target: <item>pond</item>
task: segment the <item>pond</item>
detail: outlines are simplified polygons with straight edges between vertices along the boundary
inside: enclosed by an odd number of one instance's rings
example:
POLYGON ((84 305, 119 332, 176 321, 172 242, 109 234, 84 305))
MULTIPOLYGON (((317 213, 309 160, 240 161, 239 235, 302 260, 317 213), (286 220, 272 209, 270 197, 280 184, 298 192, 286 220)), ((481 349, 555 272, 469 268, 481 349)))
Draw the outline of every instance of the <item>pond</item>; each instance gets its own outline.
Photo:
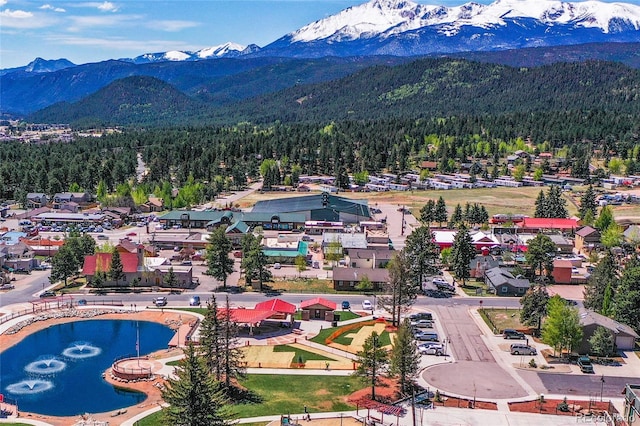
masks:
POLYGON ((86 320, 51 326, 26 337, 18 344, 0 353, 0 393, 4 394, 6 399, 16 401, 20 411, 57 416, 65 416, 112 411, 137 404, 146 398, 145 394, 114 387, 103 379, 102 375, 116 359, 136 355, 136 342, 139 342, 140 355, 148 354, 167 347, 174 332, 168 327, 156 322, 125 320, 86 320))

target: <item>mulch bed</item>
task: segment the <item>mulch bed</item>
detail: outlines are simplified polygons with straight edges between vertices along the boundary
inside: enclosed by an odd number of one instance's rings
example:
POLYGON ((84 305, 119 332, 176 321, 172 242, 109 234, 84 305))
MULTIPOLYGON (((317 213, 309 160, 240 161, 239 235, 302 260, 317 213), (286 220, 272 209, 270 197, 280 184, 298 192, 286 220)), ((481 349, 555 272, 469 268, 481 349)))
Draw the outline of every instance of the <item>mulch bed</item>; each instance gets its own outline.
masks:
POLYGON ((558 404, 562 403, 564 400, 556 399, 545 399, 542 407, 538 400, 517 402, 509 402, 509 407, 510 411, 517 412, 535 413, 574 416, 580 414, 588 414, 590 409, 592 414, 595 414, 611 410, 616 410, 606 401, 602 402, 596 401, 591 402, 582 400, 575 400, 567 399, 567 403, 569 407, 569 411, 564 412, 557 409, 558 404))
POLYGON ((477 399, 474 405, 473 400, 442 395, 443 402, 439 402, 433 401, 434 406, 440 406, 458 408, 471 408, 491 410, 498 410, 496 402, 478 401, 477 399))

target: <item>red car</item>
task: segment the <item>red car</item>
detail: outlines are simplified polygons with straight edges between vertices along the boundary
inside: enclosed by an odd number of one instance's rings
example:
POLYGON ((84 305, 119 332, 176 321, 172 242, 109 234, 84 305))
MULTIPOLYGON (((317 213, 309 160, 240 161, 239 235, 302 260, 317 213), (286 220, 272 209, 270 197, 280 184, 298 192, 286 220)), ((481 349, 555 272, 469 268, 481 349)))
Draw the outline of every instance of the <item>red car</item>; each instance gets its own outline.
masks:
POLYGON ((137 235, 137 233, 133 232, 129 232, 131 233, 126 234, 126 236, 132 237, 137 235))

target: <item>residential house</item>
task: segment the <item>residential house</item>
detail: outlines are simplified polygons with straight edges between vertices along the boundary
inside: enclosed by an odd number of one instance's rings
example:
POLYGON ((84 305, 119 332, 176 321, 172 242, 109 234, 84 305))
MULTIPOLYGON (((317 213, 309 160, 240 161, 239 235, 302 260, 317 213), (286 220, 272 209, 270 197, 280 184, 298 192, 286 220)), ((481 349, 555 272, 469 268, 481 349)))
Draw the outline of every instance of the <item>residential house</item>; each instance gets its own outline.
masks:
POLYGON ((372 290, 377 291, 382 290, 389 281, 389 274, 388 269, 379 268, 375 269, 367 268, 340 268, 333 268, 333 285, 335 290, 351 291, 357 289, 357 287, 365 277, 372 283, 372 290))
POLYGON ((5 265, 14 269, 23 269, 30 271, 33 267, 37 266, 37 261, 34 256, 35 254, 31 247, 21 241, 5 247, 5 265))
POLYGON ((145 213, 149 213, 160 212, 164 210, 164 204, 163 199, 156 197, 148 197, 148 201, 139 206, 140 212, 145 213))
POLYGON ((576 231, 575 236, 575 249, 580 253, 584 253, 592 251, 600 246, 600 242, 601 236, 600 231, 590 226, 584 226, 576 231))
POLYGON ((28 193, 26 199, 26 208, 31 209, 43 207, 47 205, 49 201, 48 195, 43 193, 28 193))
POLYGON ((60 209, 65 204, 72 202, 76 203, 80 205, 86 205, 92 201, 92 195, 87 192, 79 192, 75 193, 69 192, 64 192, 60 193, 56 193, 53 198, 53 209, 60 209))
POLYGON ((489 288, 494 291, 498 296, 520 296, 524 295, 530 286, 530 282, 525 278, 519 277, 514 277, 510 271, 504 268, 496 267, 485 271, 485 281, 489 288))
POLYGON ((589 340, 593 335, 598 327, 603 327, 609 331, 613 336, 616 349, 622 351, 633 351, 635 348, 635 342, 640 336, 630 326, 618 322, 610 318, 590 310, 581 307, 579 311, 580 321, 583 332, 583 339, 577 351, 580 354, 593 354, 589 340))
POLYGON ((547 234, 550 240, 555 244, 558 254, 573 254, 574 243, 569 239, 559 234, 547 234))
POLYGON ((368 249, 355 249, 349 250, 348 257, 348 264, 353 268, 385 268, 393 257, 398 252, 385 248, 378 248, 372 249, 366 248, 368 249))
POLYGON ((488 255, 476 255, 471 261, 469 266, 470 270, 470 278, 484 279, 485 275, 485 271, 498 267, 501 263, 492 256, 488 255))
POLYGON ((302 320, 317 319, 328 321, 333 321, 333 313, 336 309, 337 305, 333 302, 319 297, 318 297, 301 302, 300 307, 302 311, 302 320))

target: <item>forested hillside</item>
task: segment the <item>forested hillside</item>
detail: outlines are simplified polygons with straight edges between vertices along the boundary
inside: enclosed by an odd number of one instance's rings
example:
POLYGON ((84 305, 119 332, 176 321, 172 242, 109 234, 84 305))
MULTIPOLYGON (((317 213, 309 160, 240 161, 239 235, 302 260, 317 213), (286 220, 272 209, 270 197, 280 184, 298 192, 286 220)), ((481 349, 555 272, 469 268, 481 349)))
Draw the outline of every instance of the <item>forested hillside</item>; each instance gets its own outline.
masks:
POLYGON ((70 122, 76 124, 119 125, 231 124, 244 121, 256 123, 289 122, 321 123, 336 120, 373 120, 467 116, 475 115, 496 117, 512 114, 584 114, 600 110, 623 116, 636 117, 640 112, 640 71, 617 63, 593 61, 581 63, 559 63, 535 68, 513 67, 454 59, 421 59, 406 64, 391 66, 373 66, 340 79, 311 85, 300 85, 244 101, 223 105, 217 97, 224 96, 224 91, 214 95, 203 89, 198 96, 199 102, 188 102, 184 96, 176 91, 147 90, 143 104, 138 97, 140 91, 127 81, 131 96, 124 91, 114 101, 104 98, 112 89, 91 96, 76 104, 53 107, 31 116, 28 120, 38 122, 70 122), (164 106, 158 110, 149 109, 148 105, 164 106), (172 103, 181 106, 171 110, 172 103))

